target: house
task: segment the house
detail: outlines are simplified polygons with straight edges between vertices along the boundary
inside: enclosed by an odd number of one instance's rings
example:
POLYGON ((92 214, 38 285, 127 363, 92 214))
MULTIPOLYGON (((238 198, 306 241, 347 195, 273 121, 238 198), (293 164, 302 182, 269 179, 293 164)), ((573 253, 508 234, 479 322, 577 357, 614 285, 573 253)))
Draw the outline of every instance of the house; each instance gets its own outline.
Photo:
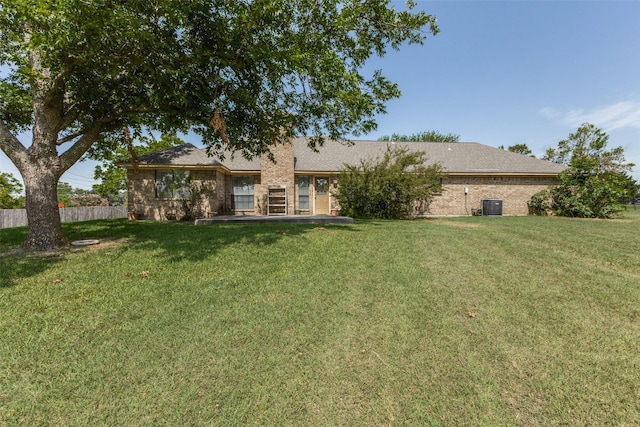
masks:
POLYGON ((312 215, 329 214, 336 203, 332 193, 338 190, 337 176, 345 164, 359 164, 361 160, 382 156, 389 143, 426 153, 428 163, 440 163, 447 174, 443 179, 443 192, 434 197, 425 215, 470 215, 473 209, 480 208, 483 200, 496 199, 500 201, 502 215, 526 215, 528 211, 527 202, 533 194, 558 182, 558 175, 564 166, 476 143, 448 143, 355 141, 350 145, 340 141, 329 140, 315 152, 307 146, 307 139, 299 136, 288 144, 272 147, 275 163, 264 156, 248 160, 238 154, 225 153, 224 159, 208 156, 206 150, 187 144, 139 157, 138 162, 120 164, 128 170, 128 187, 129 209, 149 219, 161 220, 183 215, 183 201, 189 199, 189 185, 195 184, 200 192, 194 195, 201 216, 218 214, 237 215, 293 214, 312 215))

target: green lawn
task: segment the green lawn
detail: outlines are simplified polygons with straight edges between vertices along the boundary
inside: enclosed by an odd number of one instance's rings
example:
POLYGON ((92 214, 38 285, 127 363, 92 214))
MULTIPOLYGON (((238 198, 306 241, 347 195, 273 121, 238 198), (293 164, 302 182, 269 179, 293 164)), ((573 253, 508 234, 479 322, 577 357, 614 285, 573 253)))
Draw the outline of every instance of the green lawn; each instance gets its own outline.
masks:
POLYGON ((551 217, 456 218, 392 222, 371 221, 345 226, 279 225, 232 225, 196 226, 114 220, 64 225, 70 239, 100 238, 101 245, 42 255, 26 255, 15 249, 27 232, 23 229, 0 230, 0 425, 234 426, 257 425, 343 426, 434 425, 640 425, 640 209, 618 220, 580 220, 551 217))

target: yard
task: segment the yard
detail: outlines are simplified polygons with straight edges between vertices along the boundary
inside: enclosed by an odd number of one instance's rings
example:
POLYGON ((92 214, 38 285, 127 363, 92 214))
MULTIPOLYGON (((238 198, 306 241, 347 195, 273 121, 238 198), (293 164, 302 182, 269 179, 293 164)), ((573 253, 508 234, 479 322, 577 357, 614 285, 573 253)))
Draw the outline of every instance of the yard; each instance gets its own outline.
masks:
POLYGON ((631 210, 620 220, 576 220, 553 217, 451 218, 408 221, 371 221, 339 226, 287 225, 224 225, 204 226, 115 220, 64 224, 70 239, 101 239, 99 245, 43 255, 25 255, 14 248, 25 238, 25 228, 0 230, 0 425, 210 425, 215 426, 278 425, 332 426, 343 425, 639 425, 640 413, 640 211, 631 210))

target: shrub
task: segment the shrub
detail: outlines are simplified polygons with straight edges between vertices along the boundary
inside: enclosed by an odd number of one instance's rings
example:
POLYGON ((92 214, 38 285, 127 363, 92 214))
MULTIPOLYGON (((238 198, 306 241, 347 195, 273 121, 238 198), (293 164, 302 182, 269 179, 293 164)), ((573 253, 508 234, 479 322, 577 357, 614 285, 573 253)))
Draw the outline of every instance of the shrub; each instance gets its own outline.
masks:
POLYGON ((550 199, 551 197, 549 190, 546 189, 534 194, 531 199, 527 203, 530 216, 531 215, 536 215, 543 216, 547 214, 551 207, 550 199))
POLYGON ((413 214, 415 204, 428 204, 433 194, 442 191, 441 181, 442 175, 442 167, 437 164, 425 166, 426 158, 424 152, 412 152, 407 148, 395 146, 388 146, 386 151, 382 157, 363 161, 358 165, 348 165, 342 171, 339 178, 340 187, 335 196, 341 208, 341 212, 349 216, 360 218, 370 218, 393 219, 407 218, 413 214))

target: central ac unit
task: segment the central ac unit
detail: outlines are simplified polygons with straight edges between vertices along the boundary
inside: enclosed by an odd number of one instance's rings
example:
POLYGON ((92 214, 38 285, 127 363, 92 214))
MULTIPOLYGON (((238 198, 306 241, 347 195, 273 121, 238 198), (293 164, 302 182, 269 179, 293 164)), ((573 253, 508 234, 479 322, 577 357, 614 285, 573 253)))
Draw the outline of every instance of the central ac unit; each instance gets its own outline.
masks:
POLYGON ((502 216, 502 205, 503 201, 500 199, 482 199, 482 216, 502 216))

